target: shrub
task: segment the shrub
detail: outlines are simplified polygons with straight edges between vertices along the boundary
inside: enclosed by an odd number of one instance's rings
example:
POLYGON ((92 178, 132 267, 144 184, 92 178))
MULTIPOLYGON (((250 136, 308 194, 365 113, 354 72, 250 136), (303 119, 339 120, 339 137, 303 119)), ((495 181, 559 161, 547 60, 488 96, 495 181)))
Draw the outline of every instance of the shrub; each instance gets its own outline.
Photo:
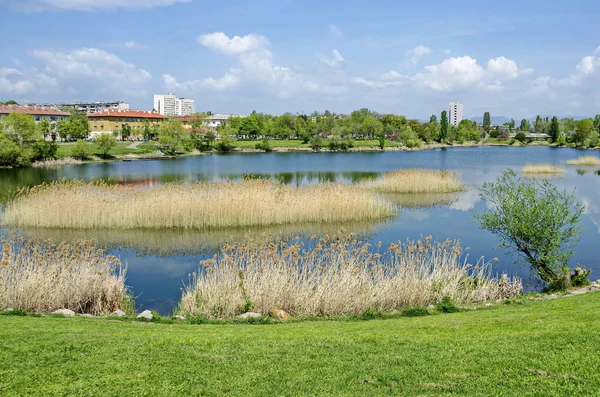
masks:
POLYGON ((46 141, 42 140, 37 142, 33 145, 33 161, 56 159, 57 156, 58 146, 57 142, 50 141, 46 141))
POLYGON ((270 142, 268 138, 267 137, 263 137, 261 141, 257 143, 256 142, 255 148, 259 150, 263 150, 266 152, 270 152, 273 150, 270 142))
POLYGON ((560 191, 548 181, 528 180, 521 180, 514 171, 509 169, 500 176, 495 183, 485 183, 481 190, 481 198, 489 203, 488 207, 492 208, 476 215, 476 219, 481 227, 499 236, 500 240, 499 248, 515 250, 526 259, 535 275, 552 289, 565 289, 571 284, 568 264, 574 253, 573 249, 580 239, 581 223, 580 217, 584 210, 584 206, 576 198, 573 192, 569 193, 560 191))
POLYGON ((428 309, 422 306, 415 306, 413 307, 408 307, 402 310, 401 314, 406 317, 414 317, 425 316, 429 315, 428 309))
POLYGON ((489 136, 492 138, 498 138, 500 134, 498 130, 492 130, 489 132, 489 136))
POLYGON ((71 151, 71 156, 74 158, 81 160, 86 160, 91 156, 91 152, 90 145, 86 142, 82 140, 78 140, 73 147, 71 151))
POLYGON ((448 296, 444 296, 440 302, 435 305, 436 309, 437 310, 443 313, 452 313, 460 311, 460 310, 455 304, 453 300, 448 296))
POLYGON ((322 141, 320 137, 321 136, 315 135, 310 141, 310 147, 315 151, 320 151, 322 147, 322 141))
POLYGON ((526 139, 526 135, 522 132, 518 132, 515 137, 515 139, 521 142, 521 143, 525 143, 526 139))
POLYGON ((107 158, 110 151, 116 144, 116 138, 112 134, 104 133, 99 136, 94 140, 102 157, 107 158))

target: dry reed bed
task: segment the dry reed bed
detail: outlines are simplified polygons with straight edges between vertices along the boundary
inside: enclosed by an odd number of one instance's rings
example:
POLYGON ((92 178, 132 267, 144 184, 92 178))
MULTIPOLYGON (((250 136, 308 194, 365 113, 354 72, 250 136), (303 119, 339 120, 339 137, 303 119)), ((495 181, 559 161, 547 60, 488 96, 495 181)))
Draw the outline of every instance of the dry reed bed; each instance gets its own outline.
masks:
POLYGON ((221 253, 212 259, 203 261, 198 274, 194 274, 183 294, 178 311, 186 316, 205 316, 209 318, 229 318, 250 310, 266 313, 272 309, 282 309, 294 316, 327 316, 361 314, 368 310, 390 311, 412 306, 433 304, 447 295, 460 304, 507 298, 522 293, 521 281, 503 276, 499 279, 491 276, 489 263, 481 261, 475 266, 468 265, 458 242, 432 243, 430 237, 420 241, 392 244, 384 254, 375 253, 370 245, 357 241, 353 234, 343 234, 314 240, 307 248, 300 243, 289 245, 249 241, 224 247, 221 253))
POLYGON ((64 243, 56 245, 50 241, 30 240, 18 235, 10 235, 0 238, 0 308, 9 308, 38 312, 45 312, 60 309, 70 309, 76 312, 97 315, 107 314, 117 310, 128 309, 129 299, 125 285, 125 270, 117 257, 107 255, 105 251, 94 248, 91 242, 81 242, 71 245, 64 243))
POLYGON ((7 204, 3 219, 4 223, 11 226, 65 228, 118 228, 122 229, 143 228, 162 228, 205 229, 227 227, 258 226, 312 222, 328 223, 377 219, 397 214, 397 207, 382 197, 344 184, 309 185, 297 188, 278 184, 268 180, 244 180, 237 182, 222 182, 187 184, 169 184, 150 188, 134 186, 110 185, 101 182, 85 183, 81 181, 55 182, 22 189, 12 201, 7 204))
POLYGON ((522 174, 561 174, 565 172, 565 170, 563 167, 550 163, 527 163, 522 169, 522 174))
POLYGON ((568 166, 569 165, 573 165, 594 166, 600 166, 600 158, 596 156, 582 156, 576 159, 567 161, 568 166))
POLYGON ((443 170, 415 169, 404 169, 385 173, 382 177, 377 179, 363 182, 358 184, 360 187, 382 193, 421 194, 448 193, 461 192, 464 188, 457 173, 443 170))

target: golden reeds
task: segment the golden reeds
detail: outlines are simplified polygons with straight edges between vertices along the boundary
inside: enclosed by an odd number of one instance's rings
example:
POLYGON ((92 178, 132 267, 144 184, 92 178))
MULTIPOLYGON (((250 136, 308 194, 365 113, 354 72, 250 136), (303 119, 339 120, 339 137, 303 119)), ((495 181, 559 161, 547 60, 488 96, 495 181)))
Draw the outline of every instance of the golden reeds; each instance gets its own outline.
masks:
POLYGON ((130 301, 125 285, 125 270, 117 257, 107 255, 105 251, 96 249, 91 242, 81 242, 71 245, 64 243, 56 245, 50 241, 30 240, 18 235, 9 235, 0 238, 0 308, 9 308, 38 312, 46 312, 61 309, 69 309, 76 312, 97 315, 108 314, 116 310, 128 310, 130 301))
POLYGON ((565 170, 563 167, 550 163, 527 163, 522 169, 522 174, 561 174, 565 172, 565 170))
POLYGON ((380 178, 359 183, 358 186, 381 193, 423 194, 444 193, 455 193, 463 190, 464 188, 457 173, 443 170, 415 169, 405 169, 387 172, 380 178))
POLYGON ((391 244, 385 254, 374 252, 371 246, 356 240, 354 234, 343 234, 311 240, 310 245, 249 241, 224 247, 221 253, 212 259, 201 262, 199 273, 191 276, 190 284, 184 292, 177 311, 188 316, 205 316, 209 318, 230 318, 246 311, 265 313, 272 309, 282 309, 294 316, 327 316, 361 314, 370 309, 385 312, 417 305, 425 306, 439 301, 447 295, 460 304, 501 299, 520 294, 522 290, 521 281, 503 276, 499 279, 490 276, 489 264, 481 260, 474 266, 468 264, 458 242, 433 243, 430 236, 421 241, 391 244))
POLYGON ((600 165, 600 158, 596 156, 592 156, 588 155, 589 156, 582 156, 576 159, 567 161, 568 166, 569 165, 575 165, 592 166, 596 166, 600 165))
POLYGON ((4 224, 14 226, 62 228, 118 228, 122 229, 145 228, 177 228, 202 230, 212 228, 258 226, 312 222, 329 223, 377 219, 391 216, 397 213, 396 206, 378 195, 340 183, 292 187, 265 180, 245 180, 236 182, 220 182, 185 184, 170 184, 154 187, 111 185, 103 183, 85 183, 81 181, 55 182, 22 189, 13 200, 6 205, 3 218, 4 224))

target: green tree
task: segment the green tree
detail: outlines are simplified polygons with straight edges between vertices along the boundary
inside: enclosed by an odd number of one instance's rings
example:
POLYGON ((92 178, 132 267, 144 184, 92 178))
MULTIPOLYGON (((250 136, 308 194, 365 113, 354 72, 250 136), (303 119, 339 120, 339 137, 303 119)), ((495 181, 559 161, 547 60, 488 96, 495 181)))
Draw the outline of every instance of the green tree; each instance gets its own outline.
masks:
POLYGON ((175 118, 171 118, 161 124, 159 131, 159 143, 161 146, 161 150, 172 155, 175 154, 188 152, 192 151, 194 144, 189 133, 185 129, 179 120, 175 118))
POLYGON ((580 237, 581 225, 580 217, 585 207, 577 201, 574 194, 560 191, 548 181, 524 180, 518 177, 515 171, 508 169, 493 183, 485 183, 481 190, 481 198, 489 203, 491 209, 475 215, 479 226, 500 237, 499 248, 516 251, 529 263, 534 274, 552 289, 559 289, 570 286, 573 281, 569 268, 569 262, 580 237))
POLYGON ((491 127, 491 119, 490 112, 484 112, 483 121, 482 126, 483 124, 483 129, 485 130, 486 134, 489 134, 491 127))
POLYGON ((13 100, 9 100, 5 102, 4 101, 4 105, 17 105, 19 104, 15 101, 13 100))
POLYGON ((429 122, 432 123, 437 123, 437 116, 434 114, 430 116, 430 118, 429 122))
POLYGON ((147 118, 143 120, 143 127, 142 132, 144 139, 150 139, 152 135, 152 124, 147 118))
POLYGON ((116 139, 112 134, 104 133, 98 136, 95 140, 97 147, 103 158, 108 158, 108 155, 111 149, 116 145, 116 139))
POLYGON ((50 120, 43 118, 37 125, 39 132, 43 139, 45 139, 50 136, 51 132, 51 125, 49 121, 50 120))
POLYGON ((224 153, 233 151, 235 147, 235 139, 234 137, 237 131, 231 126, 226 124, 227 125, 221 126, 218 130, 220 139, 216 141, 215 147, 217 151, 224 153))
POLYGON ((596 114, 594 118, 594 128, 599 129, 600 129, 600 114, 596 114))
POLYGON ((82 140, 78 140, 73 147, 71 151, 71 157, 76 158, 74 159, 84 160, 88 159, 91 155, 91 150, 90 146, 87 142, 82 140))
POLYGON ((382 122, 373 116, 370 115, 362 119, 361 128, 361 133, 366 137, 370 138, 377 137, 383 134, 384 128, 382 122))
POLYGON ((41 135, 40 131, 36 126, 33 116, 21 113, 12 112, 7 117, 2 120, 4 133, 6 137, 14 142, 18 145, 22 145, 36 141, 41 139, 41 135))
POLYGON ((531 126, 528 120, 524 119, 522 119, 520 123, 519 130, 522 131, 529 131, 531 130, 531 126))
POLYGON ((131 128, 128 123, 127 123, 123 125, 121 131, 121 140, 125 140, 129 138, 131 135, 131 128))
POLYGON ((560 136, 560 128, 557 116, 553 116, 551 121, 549 129, 549 134, 551 138, 552 142, 557 142, 560 136))
POLYGON ((589 138, 591 133, 593 129, 593 119, 583 119, 578 122, 576 128, 575 134, 573 136, 573 140, 580 145, 584 145, 585 141, 589 138))
POLYGON ((239 127, 237 132, 240 135, 253 138, 260 134, 261 130, 258 120, 257 116, 254 114, 241 119, 239 127))
POLYGON ((444 142, 447 140, 448 136, 448 122, 447 113, 444 109, 441 114, 440 129, 440 142, 444 142))

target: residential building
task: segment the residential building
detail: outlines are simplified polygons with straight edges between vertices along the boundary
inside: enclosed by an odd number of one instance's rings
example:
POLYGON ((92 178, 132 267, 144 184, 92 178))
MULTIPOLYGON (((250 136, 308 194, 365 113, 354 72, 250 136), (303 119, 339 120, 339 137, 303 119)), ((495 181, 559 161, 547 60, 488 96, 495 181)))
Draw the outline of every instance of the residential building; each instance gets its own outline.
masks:
POLYGON ((449 107, 449 123, 455 126, 457 126, 463 119, 463 104, 458 102, 450 102, 449 107))
POLYGON ((154 94, 154 110, 162 115, 169 116, 188 116, 195 113, 195 101, 191 99, 181 98, 177 98, 175 94, 168 93, 170 94, 154 94))
POLYGON ((47 140, 56 140, 57 136, 56 133, 56 123, 61 120, 67 120, 70 114, 66 112, 62 111, 55 107, 32 105, 28 105, 24 106, 20 105, 0 105, 0 118, 6 117, 11 113, 22 113, 30 115, 34 118, 35 122, 37 123, 43 120, 48 120, 50 123, 50 135, 43 137, 47 140))
POLYGON ((212 114, 203 120, 205 126, 209 128, 215 129, 225 124, 230 118, 239 117, 245 117, 244 115, 234 114, 212 114))
POLYGON ((120 137, 124 125, 128 125, 131 129, 131 137, 142 137, 144 132, 144 127, 148 122, 153 130, 158 128, 167 117, 156 112, 143 110, 128 110, 110 109, 99 113, 95 113, 88 116, 90 137, 94 138, 103 133, 112 133, 120 137))

